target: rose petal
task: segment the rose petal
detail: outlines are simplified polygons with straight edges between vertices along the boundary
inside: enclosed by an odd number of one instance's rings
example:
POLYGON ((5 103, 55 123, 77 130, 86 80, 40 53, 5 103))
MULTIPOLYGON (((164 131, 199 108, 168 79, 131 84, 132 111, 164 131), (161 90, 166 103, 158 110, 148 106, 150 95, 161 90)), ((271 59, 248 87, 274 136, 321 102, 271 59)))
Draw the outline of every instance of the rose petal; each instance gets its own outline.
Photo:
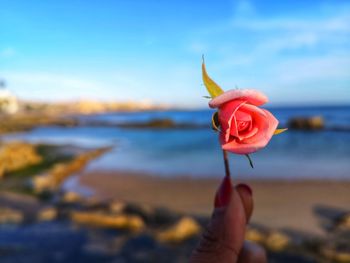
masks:
POLYGON ((231 152, 238 154, 248 154, 253 153, 257 151, 266 146, 267 142, 263 141, 258 142, 253 144, 246 144, 238 143, 234 140, 230 142, 222 145, 222 149, 231 152))
POLYGON ((267 117, 268 115, 269 125, 268 129, 265 134, 265 139, 266 137, 267 141, 271 141, 270 140, 274 134, 274 133, 278 126, 279 122, 274 116, 273 114, 268 111, 264 109, 261 109, 266 113, 267 117))
MULTIPOLYGON (((229 135, 230 136, 232 122, 236 111, 243 105, 244 105, 245 101, 237 100, 226 103, 222 106, 219 111, 219 120, 222 132, 224 131, 225 135, 226 143, 229 139, 229 135)), ((233 124, 236 125, 236 123, 233 124)))
POLYGON ((241 137, 241 134, 244 133, 249 132, 252 128, 252 117, 248 113, 241 111, 238 109, 235 113, 234 115, 236 124, 235 130, 238 131, 238 134, 234 134, 233 130, 232 132, 231 130, 231 135, 234 136, 240 135, 237 137, 241 137), (245 125, 242 127, 240 125, 241 122, 241 125, 245 125))
POLYGON ((248 138, 243 139, 241 143, 247 144, 256 143, 254 142, 261 141, 266 141, 265 145, 269 142, 275 131, 278 125, 278 120, 268 111, 264 109, 258 109, 261 110, 265 113, 266 117, 258 120, 257 121, 263 122, 258 125, 255 123, 254 127, 258 128, 258 132, 254 135, 248 138))
POLYGON ((251 115, 246 112, 239 110, 237 110, 235 114, 236 120, 239 121, 250 122, 252 120, 251 115))
POLYGON ((239 134, 240 139, 243 141, 245 139, 250 138, 256 134, 257 134, 258 130, 259 129, 255 127, 251 129, 249 130, 251 131, 244 132, 239 134))
POLYGON ((251 89, 233 89, 235 90, 231 90, 227 91, 216 97, 209 102, 209 106, 212 108, 217 108, 229 101, 236 100, 243 100, 247 101, 248 104, 251 104, 256 106, 260 106, 264 104, 268 101, 268 99, 264 94, 259 91, 251 89))
POLYGON ((258 131, 253 135, 245 138, 241 137, 240 140, 242 141, 241 143, 247 144, 254 143, 257 141, 259 141, 265 137, 264 133, 267 131, 269 124, 266 113, 261 109, 255 106, 247 104, 246 104, 239 110, 246 112, 250 114, 252 118, 252 129, 257 128, 258 131))
MULTIPOLYGON (((278 121, 269 111, 262 109, 258 109, 262 111, 263 111, 266 116, 265 120, 267 124, 267 128, 264 130, 259 130, 257 134, 260 136, 256 137, 255 136, 255 141, 250 143, 247 143, 248 140, 243 140, 244 143, 240 142, 235 139, 227 143, 222 143, 222 148, 225 150, 238 154, 249 154, 257 151, 265 147, 270 140, 272 136, 278 125, 278 121)), ((243 105, 247 107, 247 104, 243 105)), ((223 141, 220 138, 221 142, 223 141)))

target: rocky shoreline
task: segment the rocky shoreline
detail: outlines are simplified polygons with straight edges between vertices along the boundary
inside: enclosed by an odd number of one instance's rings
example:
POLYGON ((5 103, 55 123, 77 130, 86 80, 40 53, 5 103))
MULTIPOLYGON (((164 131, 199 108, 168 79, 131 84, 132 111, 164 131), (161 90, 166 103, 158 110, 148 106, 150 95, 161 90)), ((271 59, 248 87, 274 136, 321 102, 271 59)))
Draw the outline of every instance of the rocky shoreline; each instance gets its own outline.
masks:
MULTIPOLYGON (((38 127, 61 127, 65 128, 78 127, 104 127, 130 129, 206 129, 210 128, 210 125, 205 125, 196 123, 184 122, 175 122, 174 120, 167 118, 157 118, 146 121, 142 121, 115 123, 107 121, 86 120, 82 120, 76 117, 76 114, 51 114, 40 112, 39 114, 25 113, 8 116, 0 116, 1 125, 0 128, 0 134, 28 131, 38 127)), ((287 125, 290 130, 312 131, 313 132, 321 131, 350 132, 350 127, 342 126, 327 126, 324 119, 320 116, 315 116, 311 117, 295 117, 290 119, 287 125)))
MULTIPOLYGON (((110 148, 94 149, 82 149, 70 146, 34 145, 16 142, 2 145, 1 152, 9 154, 10 158, 14 153, 26 161, 16 158, 17 163, 5 167, 1 181, 0 206, 0 258, 2 262, 10 262, 20 257, 20 262, 41 262, 54 261, 58 250, 62 259, 66 262, 82 261, 87 262, 132 262, 187 262, 189 256, 209 220, 208 216, 201 216, 190 213, 176 212, 164 206, 155 206, 134 202, 126 201, 121 198, 100 198, 96 195, 90 197, 82 196, 74 192, 64 191, 59 187, 69 176, 81 172, 88 162, 105 153, 110 148), (68 242, 69 247, 57 245, 61 242, 68 242), (41 243, 45 243, 46 251, 41 250, 41 243), (29 191, 22 191, 26 187, 31 187, 29 191), (27 243, 28 238, 32 241, 27 243)), ((265 247, 272 262, 350 262, 349 242, 350 212, 328 207, 318 207, 317 215, 328 221, 326 229, 328 235, 322 236, 294 230, 273 228, 252 224, 247 228, 246 238, 265 247)))
MULTIPOLYGON (((58 194, 55 198, 46 202, 35 200, 28 201, 23 195, 4 193, 0 194, 0 257, 3 262, 8 262, 21 256, 27 260, 18 262, 47 262, 47 260, 55 260, 57 249, 65 262, 75 262, 89 258, 88 262, 114 262, 160 262, 186 262, 208 221, 207 217, 192 216, 174 212, 162 207, 153 207, 124 202, 120 200, 99 200, 93 197, 86 198, 73 193, 67 192, 58 194), (31 244, 46 242, 46 252, 31 244), (68 243, 73 247, 59 245, 63 238, 70 236, 68 243), (31 243, 25 242, 30 237, 31 243), (11 234, 10 240, 5 239, 11 234), (22 237, 26 232, 26 238, 22 237)), ((336 208, 323 208, 323 216, 330 220, 330 214, 338 213, 337 217, 331 219, 332 229, 327 237, 322 237, 299 231, 271 229, 260 225, 250 224, 246 234, 246 239, 258 243, 265 247, 269 254, 270 262, 349 262, 348 232, 349 228, 348 224, 349 216, 348 212, 340 213, 336 208)))
MULTIPOLYGON (((119 191, 115 196, 107 198, 96 195, 89 197, 74 192, 62 190, 61 186, 70 176, 81 174, 87 164, 107 152, 111 147, 88 149, 66 145, 49 145, 18 142, 0 142, 0 262, 7 262, 183 262, 187 262, 189 257, 209 219, 209 215, 185 211, 180 211, 170 208, 170 202, 175 203, 173 189, 176 185, 171 182, 171 188, 167 188, 165 179, 150 178, 140 175, 146 183, 140 183, 140 188, 136 188, 135 200, 131 201, 121 191, 131 192, 134 181, 127 182, 126 178, 119 178, 114 174, 109 177, 104 177, 96 173, 89 186, 97 188, 104 179, 109 187, 101 186, 105 194, 109 188, 114 192, 119 191), (163 205, 146 204, 139 201, 149 194, 165 201, 163 205), (164 186, 167 196, 162 196, 160 191, 164 186), (151 180, 154 181, 157 192, 152 190, 151 180), (116 187, 115 183, 122 187, 116 187)), ((314 213, 321 222, 323 235, 293 229, 251 224, 247 230, 246 238, 265 247, 269 256, 269 262, 350 262, 350 211, 323 205, 315 207, 314 213)), ((17 115, 3 120, 0 131, 4 133, 27 130, 37 127, 58 125, 64 127, 89 126, 106 126, 130 129, 183 129, 204 128, 203 126, 184 123, 180 124, 166 119, 158 119, 142 123, 132 123, 114 124, 102 122, 80 122, 70 117, 59 117, 55 115, 32 116, 28 115, 17 115)), ((324 130, 324 126, 320 124, 320 119, 312 120, 317 129, 304 119, 294 121, 294 129, 307 130, 324 130)), ((189 189, 191 193, 188 199, 198 195, 203 189, 197 187, 200 181, 192 182, 197 188, 189 189)), ((184 184, 189 184, 184 181, 179 183, 180 192, 185 196, 184 184)), ((295 188, 300 195, 300 185, 295 188)), ((202 203, 207 207, 210 201, 206 201, 202 203)), ((293 202, 284 205, 293 207, 293 202)), ((179 200, 178 207, 183 207, 179 200)))

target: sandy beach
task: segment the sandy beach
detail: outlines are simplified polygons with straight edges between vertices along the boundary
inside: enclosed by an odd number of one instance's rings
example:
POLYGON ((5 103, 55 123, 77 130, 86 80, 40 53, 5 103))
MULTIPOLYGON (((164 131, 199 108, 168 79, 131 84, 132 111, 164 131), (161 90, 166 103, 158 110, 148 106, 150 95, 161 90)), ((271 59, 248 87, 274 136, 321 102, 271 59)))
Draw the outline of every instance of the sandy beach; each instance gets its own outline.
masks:
MULTIPOLYGON (((350 210, 350 182, 342 181, 313 180, 305 181, 288 181, 284 180, 272 181, 251 181, 247 180, 243 181, 253 187, 255 206, 252 222, 275 228, 291 228, 318 234, 323 233, 313 212, 314 205, 325 205, 350 210)), ((102 198, 113 198, 153 206, 161 206, 184 213, 200 215, 207 215, 211 214, 214 193, 219 183, 219 179, 195 179, 188 177, 164 178, 139 173, 96 171, 83 174, 80 178, 80 183, 95 190, 97 195, 102 198)), ((240 180, 235 183, 244 182, 240 180)))

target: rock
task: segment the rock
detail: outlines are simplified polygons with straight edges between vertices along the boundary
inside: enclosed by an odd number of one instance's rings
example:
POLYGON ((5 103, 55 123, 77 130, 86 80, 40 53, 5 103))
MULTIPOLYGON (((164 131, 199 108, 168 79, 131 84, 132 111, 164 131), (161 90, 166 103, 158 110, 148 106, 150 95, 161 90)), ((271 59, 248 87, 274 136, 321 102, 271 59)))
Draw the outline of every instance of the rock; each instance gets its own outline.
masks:
POLYGON ((39 221, 51 221, 56 219, 58 214, 58 212, 56 208, 52 207, 47 207, 45 208, 44 208, 38 212, 37 219, 39 221))
POLYGON ((314 213, 318 218, 322 227, 327 231, 334 231, 335 229, 340 230, 350 230, 350 213, 348 210, 330 206, 322 205, 318 205, 314 207, 314 213))
POLYGON ((56 164, 48 171, 44 174, 36 176, 32 179, 32 184, 33 190, 37 193, 46 192, 51 192, 57 189, 61 184, 65 180, 70 176, 84 169, 87 164, 92 160, 100 156, 105 153, 111 149, 110 147, 101 148, 92 150, 81 154, 77 156, 72 160, 66 163, 60 163, 56 164))
POLYGON ((162 242, 180 243, 195 236, 199 235, 201 228, 200 226, 193 218, 189 217, 183 217, 175 224, 169 228, 163 231, 159 232, 156 236, 157 239, 162 242))
POLYGON ((155 215, 153 207, 147 205, 141 204, 127 203, 124 208, 124 213, 134 215, 140 216, 144 221, 148 224, 152 223, 154 219, 154 215, 155 215))
POLYGON ((143 229, 145 225, 141 217, 134 215, 125 215, 123 214, 119 215, 109 214, 101 212, 84 212, 76 211, 71 213, 71 218, 73 222, 97 227, 108 228, 127 230, 137 232, 143 229))
POLYGON ((77 193, 72 191, 68 191, 66 192, 65 192, 61 199, 62 202, 67 203, 78 203, 82 201, 83 199, 83 197, 77 193))
POLYGON ((284 228, 280 231, 284 231, 282 233, 289 238, 288 246, 295 248, 305 248, 313 250, 317 249, 322 242, 322 236, 316 234, 308 231, 302 231, 297 229, 291 228, 284 228))
POLYGON ((130 128, 172 128, 176 125, 173 120, 169 119, 154 119, 147 122, 143 122, 127 123, 120 124, 121 127, 130 128))
POLYGON ((31 221, 36 219, 37 213, 41 208, 41 204, 40 203, 36 197, 25 194, 11 192, 5 191, 0 191, 0 211, 2 206, 3 207, 10 208, 21 213, 22 214, 25 221, 31 221))
POLYGON ((109 203, 102 199, 96 196, 80 196, 80 201, 78 201, 79 204, 87 210, 109 210, 109 203))
POLYGON ((346 263, 350 262, 350 249, 349 242, 340 243, 336 240, 333 242, 327 246, 327 245, 322 248, 321 249, 321 254, 329 260, 334 261, 332 262, 346 263))
POLYGON ((323 219, 333 221, 337 221, 342 217, 347 214, 348 211, 340 208, 327 205, 315 205, 313 209, 314 214, 321 219, 323 219))
POLYGON ((350 230, 350 214, 349 212, 345 214, 344 214, 339 221, 338 225, 337 223, 337 228, 338 228, 342 230, 350 230))
POLYGON ((166 208, 155 208, 153 212, 152 216, 150 219, 150 223, 156 226, 162 225, 166 225, 173 224, 178 220, 180 219, 180 216, 176 213, 166 208))
POLYGON ((0 207, 0 224, 19 224, 23 222, 24 218, 24 216, 22 212, 21 211, 6 207, 0 207))
POLYGON ((119 200, 116 200, 112 201, 109 205, 109 209, 112 213, 117 214, 123 213, 124 212, 127 205, 125 202, 119 200))
POLYGON ((320 130, 324 128, 324 120, 322 116, 315 116, 313 117, 298 117, 290 119, 288 123, 288 127, 291 129, 308 130, 320 130))
POLYGON ((16 171, 31 165, 37 164, 41 162, 42 160, 41 156, 36 152, 35 146, 27 143, 17 142, 11 142, 0 146, 0 178, 4 176, 6 173, 16 171))
POLYGON ((116 126, 123 128, 140 129, 187 129, 202 128, 206 128, 210 127, 208 125, 204 125, 193 123, 178 123, 173 120, 168 118, 163 118, 165 119, 154 119, 144 122, 131 122, 121 123, 116 126))
POLYGON ((31 187, 34 191, 36 193, 40 193, 54 189, 55 185, 54 182, 50 176, 47 176, 47 174, 42 174, 34 177, 32 179, 30 183, 31 187))
POLYGON ((245 238, 250 241, 261 244, 263 244, 267 238, 268 233, 262 229, 261 228, 249 226, 246 232, 245 238))
POLYGON ((285 234, 279 231, 272 231, 268 236, 265 242, 265 245, 269 250, 274 251, 281 251, 285 249, 290 243, 290 238, 285 234))

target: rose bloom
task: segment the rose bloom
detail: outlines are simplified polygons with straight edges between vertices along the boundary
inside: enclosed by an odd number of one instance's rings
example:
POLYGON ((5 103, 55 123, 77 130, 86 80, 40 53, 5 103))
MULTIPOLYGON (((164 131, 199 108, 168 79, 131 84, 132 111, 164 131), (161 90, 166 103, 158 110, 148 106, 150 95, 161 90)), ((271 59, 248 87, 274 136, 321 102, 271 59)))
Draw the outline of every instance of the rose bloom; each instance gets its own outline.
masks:
POLYGON ((209 102, 209 106, 212 108, 219 108, 218 116, 221 129, 220 134, 220 141, 223 149, 238 154, 249 154, 257 151, 267 145, 274 133, 278 125, 278 120, 268 111, 258 107, 266 103, 268 99, 264 94, 258 91, 249 89, 245 89, 241 90, 229 90, 216 97, 209 102))

